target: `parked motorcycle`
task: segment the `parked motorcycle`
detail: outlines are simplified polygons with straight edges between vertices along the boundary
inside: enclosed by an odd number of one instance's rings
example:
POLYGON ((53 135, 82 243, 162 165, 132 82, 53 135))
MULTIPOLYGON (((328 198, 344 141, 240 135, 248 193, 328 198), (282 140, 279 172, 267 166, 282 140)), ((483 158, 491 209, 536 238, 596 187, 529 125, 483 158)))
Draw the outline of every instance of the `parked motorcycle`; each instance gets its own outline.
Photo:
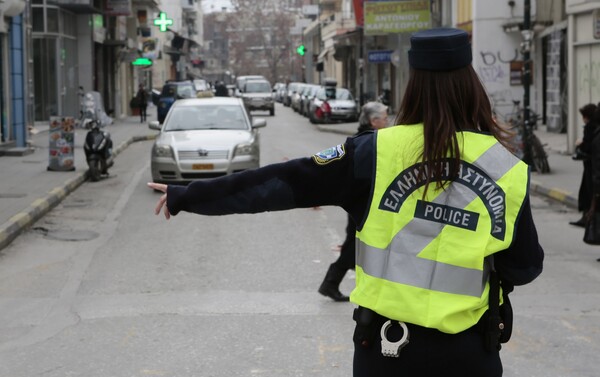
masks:
POLYGON ((91 181, 97 182, 103 175, 108 175, 108 170, 113 164, 112 148, 113 144, 109 133, 105 131, 101 130, 100 123, 94 120, 86 124, 90 127, 85 139, 84 149, 89 170, 88 171, 88 175, 91 181))

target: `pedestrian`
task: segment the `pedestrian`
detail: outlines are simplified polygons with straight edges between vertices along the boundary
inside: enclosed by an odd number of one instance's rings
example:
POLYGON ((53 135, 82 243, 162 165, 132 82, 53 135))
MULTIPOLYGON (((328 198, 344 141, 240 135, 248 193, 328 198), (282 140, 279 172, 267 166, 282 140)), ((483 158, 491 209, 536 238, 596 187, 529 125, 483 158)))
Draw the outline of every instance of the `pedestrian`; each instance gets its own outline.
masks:
POLYGON ((136 95, 137 102, 140 110, 140 117, 141 123, 145 122, 146 120, 146 115, 148 102, 147 99, 147 94, 143 85, 144 84, 139 84, 138 91, 136 95))
MULTIPOLYGON (((330 265, 323 281, 319 288, 318 292, 325 296, 329 297, 335 301, 340 302, 348 301, 349 297, 342 294, 339 290, 339 286, 347 271, 354 268, 355 264, 355 247, 356 225, 351 215, 348 215, 346 230, 345 232, 346 236, 344 241, 340 248, 340 254, 336 261, 330 265)), ((388 123, 387 114, 387 107, 381 103, 377 102, 368 102, 362 107, 359 119, 359 126, 356 134, 372 130, 377 130, 386 127, 388 123)))
POLYGON ((226 97, 229 95, 228 92, 227 88, 223 81, 219 81, 216 86, 215 89, 215 96, 220 97, 226 97))
MULTIPOLYGON (((595 111, 592 117, 592 122, 596 124, 594 125, 595 129, 591 136, 591 145, 589 149, 589 158, 592 186, 590 207, 588 211, 584 216, 584 220, 591 220, 593 216, 593 212, 600 212, 600 125, 600 102, 596 107, 595 111)), ((600 263, 600 257, 596 260, 600 263)), ((584 224, 585 227, 588 224, 584 224)))
POLYGON ((570 225, 585 227, 585 216, 590 208, 593 196, 593 184, 590 158, 593 138, 598 129, 594 114, 597 108, 596 104, 590 103, 579 109, 583 122, 583 138, 576 143, 576 153, 572 158, 583 161, 583 169, 582 178, 578 194, 578 210, 583 213, 579 220, 569 222, 570 225))
POLYGON ((354 359, 354 377, 404 376, 501 376, 500 343, 507 340, 511 326, 507 294, 513 286, 529 283, 541 273, 543 258, 528 198, 529 167, 506 149, 503 130, 493 119, 489 98, 471 64, 472 54, 468 33, 457 29, 437 27, 412 34, 408 60, 411 69, 405 93, 394 126, 348 138, 344 143, 316 154, 310 158, 300 158, 210 180, 195 181, 186 187, 149 183, 149 187, 163 192, 155 208, 156 215, 162 211, 167 219, 183 211, 206 215, 261 212, 328 205, 340 206, 352 216, 357 225, 356 285, 349 299, 355 304, 354 359))

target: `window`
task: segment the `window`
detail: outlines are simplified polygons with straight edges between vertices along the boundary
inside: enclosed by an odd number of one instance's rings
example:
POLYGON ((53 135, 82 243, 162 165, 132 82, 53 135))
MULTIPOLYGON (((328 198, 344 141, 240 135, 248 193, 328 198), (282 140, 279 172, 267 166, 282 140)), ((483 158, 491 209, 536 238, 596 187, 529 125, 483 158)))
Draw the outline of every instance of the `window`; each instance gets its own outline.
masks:
POLYGON ((46 18, 47 24, 47 28, 46 32, 51 33, 58 33, 59 31, 59 13, 57 8, 46 8, 47 17, 46 18))
POLYGON ((33 7, 32 10, 32 30, 35 32, 43 32, 45 31, 44 22, 44 8, 37 7, 33 7))

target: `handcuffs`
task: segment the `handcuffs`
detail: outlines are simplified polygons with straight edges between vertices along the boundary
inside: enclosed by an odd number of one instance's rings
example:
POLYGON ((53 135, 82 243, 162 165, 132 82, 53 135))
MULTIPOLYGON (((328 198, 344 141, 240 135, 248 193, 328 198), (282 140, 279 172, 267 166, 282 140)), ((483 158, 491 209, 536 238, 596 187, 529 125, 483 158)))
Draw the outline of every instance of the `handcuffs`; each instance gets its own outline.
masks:
POLYGON ((400 321, 396 322, 402 327, 403 332, 402 338, 396 342, 390 342, 387 338, 387 332, 392 325, 392 320, 388 320, 381 326, 381 352, 384 357, 399 357, 401 349, 407 344, 409 343, 409 332, 407 327, 405 323, 400 321))

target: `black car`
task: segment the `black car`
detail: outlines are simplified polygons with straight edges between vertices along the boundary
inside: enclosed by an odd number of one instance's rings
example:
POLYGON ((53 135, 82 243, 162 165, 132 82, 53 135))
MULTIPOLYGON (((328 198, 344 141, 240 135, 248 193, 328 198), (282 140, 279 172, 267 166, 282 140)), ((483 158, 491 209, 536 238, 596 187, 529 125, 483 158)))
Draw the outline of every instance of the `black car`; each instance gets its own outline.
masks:
POLYGON ((196 98, 196 89, 192 81, 168 81, 163 87, 157 103, 157 115, 158 121, 162 124, 168 112, 172 105, 177 99, 190 98, 196 98))

